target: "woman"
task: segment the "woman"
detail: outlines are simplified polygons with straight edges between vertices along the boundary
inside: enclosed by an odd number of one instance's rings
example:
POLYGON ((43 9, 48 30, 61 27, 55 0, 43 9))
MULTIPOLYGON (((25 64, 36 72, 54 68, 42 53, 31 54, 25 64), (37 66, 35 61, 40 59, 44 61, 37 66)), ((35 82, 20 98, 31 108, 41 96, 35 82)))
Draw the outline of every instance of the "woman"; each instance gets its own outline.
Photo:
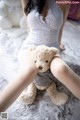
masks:
MULTIPOLYGON (((51 47, 53 46, 59 48, 59 44, 58 37, 60 28, 63 22, 63 16, 61 11, 55 2, 55 0, 22 0, 23 9, 25 14, 27 18, 28 24, 30 28, 30 30, 29 34, 27 38, 24 42, 19 53, 19 56, 21 56, 19 60, 25 62, 22 62, 20 71, 18 77, 15 81, 11 82, 4 90, 1 95, 0 104, 0 111, 3 111, 9 107, 12 102, 16 99, 25 88, 33 79, 37 73, 38 69, 35 64, 30 57, 28 51, 27 53, 27 48, 32 45, 39 45, 43 44, 48 46, 51 47)), ((61 58, 60 55, 57 55, 52 61, 50 67, 50 69, 53 75, 70 90, 76 97, 80 99, 80 79, 64 62, 61 58)))

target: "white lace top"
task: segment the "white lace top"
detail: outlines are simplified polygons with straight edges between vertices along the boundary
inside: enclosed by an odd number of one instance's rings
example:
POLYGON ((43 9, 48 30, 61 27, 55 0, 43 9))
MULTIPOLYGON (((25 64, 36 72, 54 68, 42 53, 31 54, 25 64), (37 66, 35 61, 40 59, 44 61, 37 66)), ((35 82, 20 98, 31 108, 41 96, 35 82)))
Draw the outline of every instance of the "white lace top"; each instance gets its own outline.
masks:
POLYGON ((45 16, 45 21, 43 20, 43 16, 42 16, 38 13, 36 9, 33 10, 28 14, 27 19, 28 24, 30 29, 30 31, 28 35, 26 40, 24 42, 22 46, 22 48, 26 49, 29 45, 46 45, 51 47, 54 46, 58 48, 58 37, 59 31, 63 21, 63 16, 62 12, 58 6, 55 2, 54 0, 49 0, 49 8, 46 18, 45 16))

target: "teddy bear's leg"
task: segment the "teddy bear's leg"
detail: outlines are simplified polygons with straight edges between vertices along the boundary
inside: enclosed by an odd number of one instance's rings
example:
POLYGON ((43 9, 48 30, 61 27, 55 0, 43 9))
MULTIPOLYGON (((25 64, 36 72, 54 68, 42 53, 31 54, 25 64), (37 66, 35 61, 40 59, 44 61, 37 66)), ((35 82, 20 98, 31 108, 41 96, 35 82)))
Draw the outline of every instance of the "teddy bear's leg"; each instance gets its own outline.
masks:
POLYGON ((56 86, 56 84, 54 83, 50 85, 46 90, 52 102, 56 105, 62 105, 66 103, 68 98, 68 97, 65 93, 57 91, 56 86))
POLYGON ((27 88, 27 90, 23 91, 21 95, 19 97, 21 101, 27 104, 32 104, 34 101, 37 93, 37 89, 34 83, 32 82, 27 88))

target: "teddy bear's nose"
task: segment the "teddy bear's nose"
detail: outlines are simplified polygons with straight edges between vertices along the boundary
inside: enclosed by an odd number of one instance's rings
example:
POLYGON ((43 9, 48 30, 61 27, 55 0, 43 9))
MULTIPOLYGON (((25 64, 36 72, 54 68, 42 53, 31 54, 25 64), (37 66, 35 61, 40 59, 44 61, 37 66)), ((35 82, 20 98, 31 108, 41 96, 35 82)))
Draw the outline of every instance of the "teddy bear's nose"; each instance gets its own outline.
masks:
POLYGON ((39 66, 39 69, 42 70, 42 66, 39 66))

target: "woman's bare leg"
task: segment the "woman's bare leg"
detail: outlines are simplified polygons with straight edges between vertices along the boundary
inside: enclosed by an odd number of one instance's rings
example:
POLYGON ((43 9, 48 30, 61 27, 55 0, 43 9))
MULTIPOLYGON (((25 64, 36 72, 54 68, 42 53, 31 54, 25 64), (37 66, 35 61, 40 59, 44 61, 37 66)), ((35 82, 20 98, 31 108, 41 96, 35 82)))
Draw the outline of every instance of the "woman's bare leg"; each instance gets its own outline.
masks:
POLYGON ((76 97, 80 99, 80 91, 79 93, 80 89, 80 77, 70 69, 67 65, 60 57, 58 57, 54 58, 54 60, 52 62, 50 67, 51 69, 52 74, 62 83, 73 93, 76 97))
POLYGON ((0 112, 3 111, 5 111, 18 97, 21 93, 32 81, 37 73, 37 69, 35 64, 34 63, 30 58, 29 60, 28 58, 27 63, 25 63, 23 68, 22 68, 17 76, 13 81, 9 83, 5 89, 0 93, 0 112))
MULTIPOLYGON (((58 5, 62 11, 63 13, 63 23, 61 27, 59 33, 59 37, 58 35, 59 39, 58 37, 59 41, 59 47, 61 51, 65 50, 65 48, 62 42, 61 43, 62 38, 63 30, 65 23, 67 19, 70 7, 70 4, 58 4, 58 5)), ((58 0, 61 1, 63 0, 58 0)), ((70 0, 70 1, 71 1, 72 0, 70 0)))

